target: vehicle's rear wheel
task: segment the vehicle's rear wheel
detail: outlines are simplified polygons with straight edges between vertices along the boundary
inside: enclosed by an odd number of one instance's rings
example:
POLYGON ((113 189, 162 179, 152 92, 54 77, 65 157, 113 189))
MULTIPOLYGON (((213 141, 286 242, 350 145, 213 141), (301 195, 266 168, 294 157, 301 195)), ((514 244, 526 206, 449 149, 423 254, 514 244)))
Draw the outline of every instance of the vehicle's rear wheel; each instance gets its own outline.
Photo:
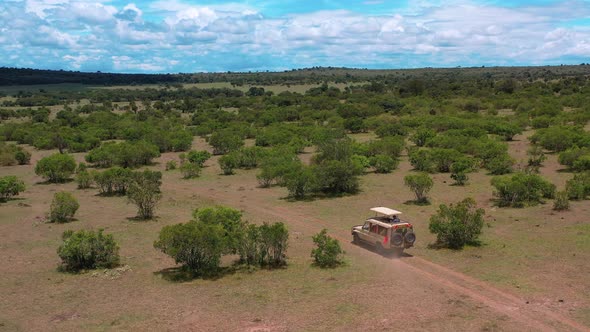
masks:
POLYGON ((354 233, 353 236, 353 243, 358 245, 359 243, 360 245, 360 239, 358 234, 356 233, 354 233))
POLYGON ((394 246, 399 246, 403 244, 403 235, 399 233, 393 233, 391 237, 391 244, 396 245, 394 246))
POLYGON ((408 232, 405 236, 405 239, 406 243, 412 244, 414 243, 416 239, 416 235, 412 232, 408 232))

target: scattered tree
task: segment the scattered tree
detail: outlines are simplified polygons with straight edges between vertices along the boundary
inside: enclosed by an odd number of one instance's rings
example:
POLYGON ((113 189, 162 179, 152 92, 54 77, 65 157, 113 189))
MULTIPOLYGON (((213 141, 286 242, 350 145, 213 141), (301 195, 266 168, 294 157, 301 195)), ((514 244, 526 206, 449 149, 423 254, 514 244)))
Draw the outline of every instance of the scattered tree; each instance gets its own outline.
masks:
POLYGON ((553 207, 553 210, 558 211, 569 210, 570 205, 569 204, 569 200, 568 193, 565 191, 560 191, 555 194, 555 199, 553 207))
POLYGON ((449 205, 441 204, 437 213, 430 218, 429 228, 430 232, 437 235, 437 244, 441 246, 453 249, 460 249, 467 244, 475 244, 481 232, 484 222, 483 217, 485 213, 483 209, 478 209, 474 200, 470 198, 467 198, 458 203, 449 205))
POLYGON ((67 271, 78 271, 84 269, 111 268, 119 265, 119 248, 111 234, 105 235, 101 229, 97 232, 85 230, 81 230, 76 232, 70 230, 63 233, 63 244, 58 248, 57 252, 62 261, 60 269, 67 271))
POLYGON ((6 201, 12 197, 19 195, 19 193, 25 190, 25 185, 23 181, 15 176, 4 176, 0 178, 0 201, 6 201))
POLYGON ((421 204, 428 203, 427 193, 432 189, 434 183, 432 179, 428 174, 424 173, 418 173, 416 174, 411 174, 404 177, 404 181, 405 185, 409 187, 415 194, 416 198, 416 202, 421 204))
POLYGON ((54 195, 50 208, 49 219, 50 223, 51 222, 63 223, 71 220, 79 208, 79 204, 77 200, 71 193, 67 192, 59 192, 54 195))
POLYGON ((155 206, 162 196, 160 190, 162 173, 157 171, 144 170, 143 172, 137 172, 133 174, 132 179, 127 190, 127 196, 130 202, 134 203, 138 209, 138 217, 141 219, 149 219, 153 218, 155 206))
POLYGON ((35 169, 35 173, 45 178, 50 182, 54 183, 63 182, 69 178, 73 174, 76 169, 76 163, 74 159, 71 155, 57 153, 47 157, 42 158, 36 165, 35 169))
POLYGON ((311 255, 314 259, 315 264, 320 267, 324 268, 329 267, 334 267, 342 264, 342 259, 341 257, 344 252, 341 248, 339 241, 327 235, 327 229, 323 229, 321 232, 313 236, 313 241, 317 248, 312 249, 311 255))
POLYGON ((522 207, 526 205, 534 205, 542 203, 542 198, 553 198, 555 193, 555 186, 538 175, 534 174, 517 173, 513 175, 497 176, 491 179, 491 183, 495 190, 494 195, 497 199, 497 204, 502 207, 522 207))

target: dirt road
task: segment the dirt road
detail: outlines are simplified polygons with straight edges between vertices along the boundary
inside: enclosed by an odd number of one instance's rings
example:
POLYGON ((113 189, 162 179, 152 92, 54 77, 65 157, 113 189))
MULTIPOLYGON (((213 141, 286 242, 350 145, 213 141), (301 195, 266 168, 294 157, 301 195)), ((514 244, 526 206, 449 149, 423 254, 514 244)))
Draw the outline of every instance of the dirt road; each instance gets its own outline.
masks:
MULTIPOLYGON (((590 328, 583 325, 567 317, 562 313, 541 303, 534 303, 513 294, 498 289, 484 282, 452 270, 419 257, 408 255, 398 259, 379 255, 367 249, 353 245, 349 233, 330 230, 331 235, 339 239, 347 252, 351 255, 360 255, 372 260, 381 267, 390 268, 393 272, 402 269, 411 274, 410 278, 420 279, 446 291, 469 298, 475 302, 511 320, 519 323, 528 330, 545 331, 590 331, 590 328)), ((196 190, 198 194, 222 203, 235 205, 239 201, 239 207, 245 211, 253 211, 271 216, 279 220, 283 220, 298 231, 310 234, 316 233, 322 228, 331 228, 329 222, 302 213, 303 211, 283 206, 269 206, 257 195, 245 195, 239 191, 215 188, 202 187, 196 190)))

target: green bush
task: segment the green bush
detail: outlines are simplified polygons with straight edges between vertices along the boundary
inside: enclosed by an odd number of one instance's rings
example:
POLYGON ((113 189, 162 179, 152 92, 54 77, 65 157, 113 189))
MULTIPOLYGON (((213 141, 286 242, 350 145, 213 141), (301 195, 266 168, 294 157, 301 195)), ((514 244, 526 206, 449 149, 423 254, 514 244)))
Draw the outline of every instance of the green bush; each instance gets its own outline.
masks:
POLYGON ((428 174, 424 173, 418 173, 416 174, 411 174, 404 177, 404 181, 405 185, 411 189, 415 194, 417 203, 428 203, 427 193, 432 189, 434 183, 432 179, 428 174))
POLYGON ((200 166, 201 167, 203 167, 205 162, 211 157, 211 154, 207 151, 203 150, 201 151, 189 151, 187 155, 187 158, 189 162, 194 163, 200 166))
POLYGON ((579 163, 575 166, 576 163, 582 158, 590 156, 590 148, 585 147, 581 148, 575 146, 560 153, 558 159, 559 163, 566 166, 575 171, 584 171, 584 169, 577 169, 577 167, 583 167, 585 163, 579 163))
POLYGON ((76 169, 76 163, 74 159, 71 155, 57 153, 47 157, 42 158, 36 165, 35 169, 35 173, 45 178, 50 182, 54 183, 63 182, 69 178, 73 174, 76 169))
POLYGON ((234 169, 238 167, 238 162, 239 162, 237 154, 231 153, 223 156, 218 159, 218 162, 222 170, 224 175, 230 175, 234 174, 234 169))
POLYGON ((14 154, 14 156, 20 166, 21 165, 29 164, 31 156, 31 153, 26 150, 22 149, 23 148, 18 147, 17 151, 14 154))
POLYGON ((437 244, 440 246, 455 249, 460 249, 467 244, 474 244, 481 233, 484 221, 483 217, 485 213, 483 209, 476 209, 475 200, 468 198, 458 203, 447 205, 441 204, 437 213, 430 218, 429 228, 430 232, 437 235, 437 244))
POLYGON ((436 132, 434 130, 427 128, 423 127, 419 127, 416 131, 410 138, 410 140, 416 144, 416 146, 421 147, 425 145, 428 141, 432 139, 436 136, 436 132))
POLYGON ((4 142, 0 142, 0 166, 9 166, 18 164, 19 165, 24 165, 29 163, 31 157, 31 153, 21 147, 14 144, 5 144, 4 142))
POLYGON ((165 169, 166 171, 175 170, 177 167, 177 162, 174 160, 169 160, 166 164, 165 169))
POLYGON ((61 223, 70 221, 73 217, 79 208, 79 204, 77 200, 71 193, 65 192, 59 192, 54 195, 50 208, 49 219, 50 222, 54 222, 61 223))
POLYGON ((149 219, 153 218, 155 207, 157 203, 162 197, 160 190, 162 173, 158 171, 145 170, 142 172, 136 172, 132 175, 127 192, 127 196, 129 201, 137 206, 138 210, 138 214, 137 217, 141 219, 149 219))
POLYGON ((566 182, 566 191, 568 195, 569 199, 576 200, 583 200, 590 196, 590 170, 583 173, 575 174, 574 177, 566 182))
POLYGON ((472 171, 474 166, 474 162, 472 159, 463 157, 457 160, 452 163, 450 168, 451 174, 451 179, 455 180, 455 184, 461 186, 465 185, 467 183, 468 179, 467 173, 472 171))
POLYGON ((327 230, 323 228, 321 232, 313 236, 313 241, 317 248, 312 249, 311 255, 314 259, 315 264, 320 267, 324 268, 329 267, 334 267, 342 264, 342 259, 341 257, 344 252, 341 248, 339 241, 327 235, 327 230))
POLYGON ((315 191, 317 187, 316 180, 311 168, 306 166, 301 167, 287 174, 285 180, 285 184, 288 190, 290 197, 297 199, 301 199, 305 197, 315 191))
POLYGON ((119 248, 111 234, 105 235, 101 229, 98 232, 83 230, 75 232, 71 231, 64 232, 62 236, 63 240, 63 244, 58 248, 57 252, 62 261, 61 268, 66 271, 78 271, 84 269, 109 268, 116 267, 119 263, 119 248))
POLYGON ((209 275, 218 272, 221 257, 226 247, 224 230, 220 224, 208 224, 196 221, 191 221, 184 224, 171 225, 163 227, 159 234, 158 240, 154 243, 154 247, 175 259, 176 263, 180 263, 193 272, 202 275, 209 275))
POLYGON ((84 170, 78 172, 75 177, 78 184, 78 189, 87 189, 91 187, 94 181, 92 174, 86 170, 84 170))
POLYGON ((216 131, 209 137, 208 142, 213 148, 213 154, 217 155, 222 154, 226 154, 232 151, 238 150, 244 143, 242 137, 232 131, 227 130, 223 131, 216 131))
POLYGON ((251 266, 261 264, 262 258, 261 248, 260 241, 260 230, 259 226, 252 224, 246 224, 243 228, 240 238, 238 249, 238 253, 240 257, 240 262, 244 263, 251 266))
POLYGON ((435 169, 435 165, 430 150, 424 149, 417 149, 409 152, 409 159, 411 164, 414 168, 414 170, 422 172, 433 172, 435 169))
POLYGON ((126 194, 130 183, 133 172, 129 169, 120 167, 113 167, 109 169, 102 172, 96 172, 91 173, 91 174, 99 188, 100 193, 104 195, 122 195, 126 194))
POLYGON ((552 127, 540 129, 530 138, 532 142, 539 145, 547 150, 560 152, 572 147, 575 145, 582 146, 590 141, 588 139, 590 135, 582 129, 578 127, 564 126, 552 126, 552 127))
POLYGON ((322 192, 328 194, 335 195, 348 193, 349 194, 357 193, 360 187, 358 175, 362 174, 362 170, 350 160, 349 161, 331 160, 326 160, 312 167, 313 176, 317 189, 322 192))
POLYGON ((97 167, 110 167, 113 165, 117 165, 126 168, 132 168, 151 164, 152 159, 160 156, 160 151, 156 145, 143 141, 132 141, 134 142, 109 143, 105 143, 89 152, 85 157, 86 161, 93 164, 97 167))
POLYGON ((502 155, 498 156, 489 160, 485 162, 484 167, 489 170, 492 175, 501 175, 513 172, 512 171, 512 167, 515 161, 507 154, 502 155))
POLYGON ((201 172, 201 166, 198 165, 200 164, 195 163, 188 161, 190 162, 184 162, 180 167, 180 172, 181 172, 184 179, 188 179, 195 178, 199 176, 201 172))
POLYGON ((374 168, 376 173, 389 173, 394 170, 398 166, 399 162, 398 160, 391 157, 387 155, 377 155, 370 158, 370 165, 374 168))
POLYGON ((288 244, 289 233, 287 228, 281 221, 273 224, 264 223, 263 225, 259 226, 260 236, 261 265, 272 267, 279 267, 286 264, 286 254, 285 254, 288 244))
POLYGON ((490 181, 495 190, 494 195, 497 200, 497 204, 502 207, 522 207, 526 205, 534 205, 542 203, 542 198, 552 198, 555 193, 555 186, 538 175, 534 174, 517 173, 513 175, 496 176, 490 181))
POLYGON ((547 158, 544 153, 542 148, 538 146, 533 146, 527 150, 528 160, 527 165, 531 170, 532 172, 537 173, 539 172, 539 168, 543 165, 542 164, 546 159, 547 158))
POLYGON ((25 190, 25 185, 23 181, 19 179, 15 176, 4 176, 0 178, 0 201, 6 201, 11 197, 19 195, 19 193, 25 190))
POLYGON ((555 199, 553 207, 553 211, 554 210, 558 211, 569 210, 569 202, 568 193, 565 191, 560 191, 555 194, 555 199))
POLYGON ((193 212, 193 220, 212 225, 220 225, 224 231, 224 236, 226 243, 226 249, 223 253, 236 254, 239 249, 239 244, 245 224, 241 219, 242 215, 240 211, 231 208, 220 206, 198 209, 193 212))

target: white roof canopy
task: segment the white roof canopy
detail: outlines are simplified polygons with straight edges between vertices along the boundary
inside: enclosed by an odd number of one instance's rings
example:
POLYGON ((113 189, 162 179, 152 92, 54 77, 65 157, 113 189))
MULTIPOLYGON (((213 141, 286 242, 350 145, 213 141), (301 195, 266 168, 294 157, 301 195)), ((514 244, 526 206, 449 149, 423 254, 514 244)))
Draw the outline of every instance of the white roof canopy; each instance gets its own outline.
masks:
POLYGON ((389 216, 402 214, 402 212, 392 209, 385 207, 373 207, 375 208, 371 208, 370 210, 383 215, 389 216))

